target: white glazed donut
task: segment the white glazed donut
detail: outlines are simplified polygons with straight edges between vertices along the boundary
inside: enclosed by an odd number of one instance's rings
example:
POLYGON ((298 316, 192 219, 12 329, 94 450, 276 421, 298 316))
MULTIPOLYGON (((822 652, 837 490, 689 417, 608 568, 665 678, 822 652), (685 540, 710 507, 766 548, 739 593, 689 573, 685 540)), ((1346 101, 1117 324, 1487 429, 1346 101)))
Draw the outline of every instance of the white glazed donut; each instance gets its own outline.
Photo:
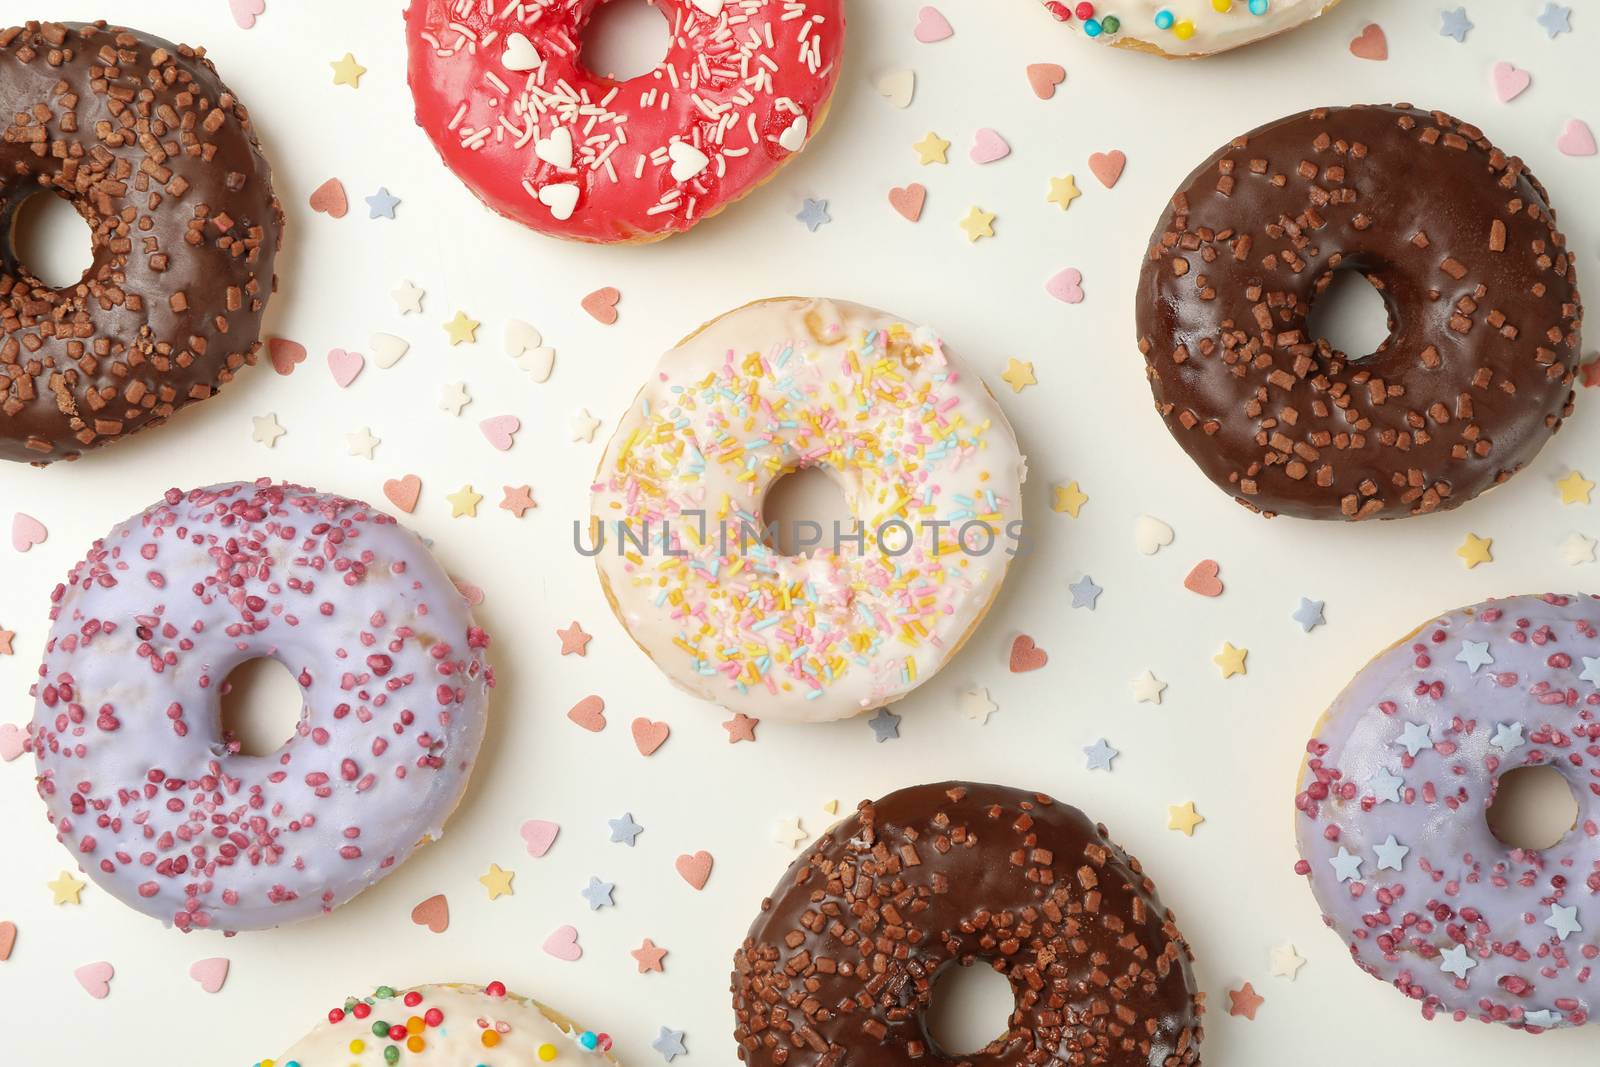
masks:
POLYGON ((1058 20, 1074 26, 1096 42, 1179 58, 1199 58, 1236 48, 1298 27, 1334 8, 1340 0, 1095 0, 1089 4, 1076 0, 1044 0, 1044 5, 1058 20))
POLYGON ((246 930, 281 925, 330 910, 388 874, 424 839, 435 837, 462 794, 483 735, 492 674, 483 659, 488 640, 450 580, 416 536, 364 503, 263 479, 168 494, 100 539, 53 594, 52 629, 35 687, 36 709, 27 742, 37 759, 39 791, 59 838, 98 885, 132 907, 184 929, 246 930), (271 756, 247 756, 221 731, 218 691, 234 666, 264 656, 286 665, 304 690, 304 705, 295 734, 271 756))
POLYGON ((501 982, 492 982, 486 987, 451 984, 427 985, 403 991, 384 986, 363 998, 348 998, 328 1012, 328 1019, 277 1060, 261 1060, 254 1067, 473 1067, 558 1067, 571 1062, 614 1065, 609 1035, 586 1030, 541 1003, 508 993, 501 982))
POLYGON ((680 686, 705 699, 756 717, 817 721, 840 719, 896 700, 936 673, 979 621, 996 595, 1020 535, 1022 456, 1006 416, 980 380, 952 359, 934 333, 873 309, 840 302, 786 298, 756 302, 712 321, 665 355, 621 423, 603 458, 593 493, 597 566, 611 605, 636 641, 680 686), (860 544, 825 531, 816 552, 783 557, 757 540, 766 490, 784 473, 814 466, 833 476, 864 535, 860 544))

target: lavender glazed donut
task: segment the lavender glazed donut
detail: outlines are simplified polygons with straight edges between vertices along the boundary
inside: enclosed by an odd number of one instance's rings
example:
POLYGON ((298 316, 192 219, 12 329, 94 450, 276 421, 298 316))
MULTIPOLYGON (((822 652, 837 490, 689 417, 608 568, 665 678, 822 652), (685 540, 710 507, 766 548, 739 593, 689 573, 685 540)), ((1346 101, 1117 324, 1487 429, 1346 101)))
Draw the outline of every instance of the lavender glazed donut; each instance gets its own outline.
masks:
POLYGON ((183 929, 259 930, 327 912, 381 879, 439 829, 461 796, 483 736, 492 674, 483 657, 488 641, 453 584, 416 536, 364 503, 266 479, 168 494, 97 541, 51 597, 53 626, 33 693, 37 707, 26 741, 38 761, 38 789, 58 836, 98 885, 134 908, 183 929), (270 756, 247 756, 219 724, 220 685, 237 664, 266 656, 286 665, 305 691, 301 718, 292 737, 270 756))
POLYGON ((1600 700, 1600 601, 1593 597, 1546 595, 1492 600, 1433 619, 1374 659, 1333 702, 1310 741, 1297 796, 1298 873, 1307 874, 1326 921, 1346 942, 1357 965, 1419 1001, 1426 1018, 1442 1013, 1536 1031, 1590 1022, 1595 1004, 1594 963, 1600 951, 1600 700), (1491 834, 1485 815, 1504 772, 1530 766, 1551 766, 1565 776, 1580 806, 1576 823, 1556 845, 1539 851, 1508 847, 1491 834))

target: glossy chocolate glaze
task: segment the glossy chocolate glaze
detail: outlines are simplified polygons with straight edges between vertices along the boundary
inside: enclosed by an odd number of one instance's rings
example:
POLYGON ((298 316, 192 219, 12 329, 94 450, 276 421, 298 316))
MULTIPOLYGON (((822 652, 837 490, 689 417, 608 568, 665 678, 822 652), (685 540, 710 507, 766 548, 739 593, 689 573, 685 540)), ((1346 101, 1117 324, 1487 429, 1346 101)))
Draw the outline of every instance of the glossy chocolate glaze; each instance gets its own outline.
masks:
POLYGON ((1140 866, 1080 811, 1045 796, 993 785, 948 782, 909 788, 861 805, 790 866, 736 955, 732 983, 740 1058, 755 1067, 896 1067, 902 1065, 1173 1067, 1200 1063, 1202 994, 1196 992, 1189 948, 1140 866), (971 1056, 948 1056, 928 1035, 923 1018, 941 969, 962 963, 992 966, 1008 978, 1018 998, 1005 1035, 971 1056))
POLYGON ((6 124, 0 136, 0 458, 44 464, 162 422, 185 405, 210 396, 257 356, 262 312, 275 285, 273 267, 285 220, 246 110, 220 80, 204 53, 135 31, 102 24, 29 23, 0 31, 0 103, 6 124), (80 281, 54 290, 33 276, 11 248, 12 220, 19 205, 42 189, 63 196, 75 206, 92 231, 93 262, 80 281))
POLYGON ((1275 122, 1232 141, 1186 179, 1155 230, 1136 296, 1138 334, 1157 408, 1180 444, 1211 479, 1246 506, 1264 513, 1335 519, 1392 518, 1455 507, 1508 478, 1529 462, 1572 410, 1582 315, 1575 268, 1543 188, 1520 160, 1495 149, 1478 129, 1446 115, 1401 104, 1313 110, 1275 122), (1391 335, 1376 353, 1352 358, 1308 334, 1307 314, 1338 268, 1360 271, 1381 291, 1390 313, 1391 335))

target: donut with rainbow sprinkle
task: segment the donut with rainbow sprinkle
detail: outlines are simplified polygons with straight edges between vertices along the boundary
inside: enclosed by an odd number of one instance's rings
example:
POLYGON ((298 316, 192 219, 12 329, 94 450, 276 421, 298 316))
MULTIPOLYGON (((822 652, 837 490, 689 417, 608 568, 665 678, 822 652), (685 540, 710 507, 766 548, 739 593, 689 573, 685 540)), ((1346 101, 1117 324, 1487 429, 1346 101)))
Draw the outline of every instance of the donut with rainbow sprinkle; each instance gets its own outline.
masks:
POLYGON ((1340 0, 1097 0, 1044 0, 1044 7, 1059 21, 1078 27, 1086 37, 1101 43, 1158 54, 1171 58, 1198 58, 1237 48, 1300 26, 1336 7, 1340 0))

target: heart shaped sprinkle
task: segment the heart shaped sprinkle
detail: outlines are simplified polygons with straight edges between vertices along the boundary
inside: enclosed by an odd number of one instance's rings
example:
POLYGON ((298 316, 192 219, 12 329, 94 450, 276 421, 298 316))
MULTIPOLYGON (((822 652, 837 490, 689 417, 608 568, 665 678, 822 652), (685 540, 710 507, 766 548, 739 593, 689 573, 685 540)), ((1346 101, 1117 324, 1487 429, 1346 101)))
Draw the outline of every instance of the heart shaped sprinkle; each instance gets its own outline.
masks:
POLYGON ((345 189, 338 178, 330 178, 314 190, 309 199, 310 206, 314 211, 325 214, 336 219, 344 217, 348 211, 348 201, 345 189))
POLYGON ((997 161, 1009 155, 1011 150, 1009 145, 999 133, 991 128, 981 128, 976 131, 973 145, 969 153, 970 159, 975 163, 982 165, 997 161))
POLYGON ((502 66, 511 71, 523 72, 535 69, 541 64, 540 56, 529 38, 524 34, 517 32, 509 35, 505 40, 506 45, 501 58, 502 66))
POLYGON ((1048 654, 1036 645, 1034 639, 1024 633, 1015 638, 1011 647, 1009 659, 1009 668, 1012 673, 1025 673, 1040 669, 1048 663, 1048 654))
POLYGON ((780 146, 791 153, 798 152, 804 147, 809 131, 808 117, 803 114, 796 117, 780 135, 778 140, 780 146))
POLYGON ((560 927, 549 935, 543 945, 543 949, 547 954, 564 961, 573 962, 581 958, 583 951, 578 942, 578 931, 568 924, 560 927))
POLYGON ((229 0, 229 8, 236 24, 242 29, 252 29, 258 17, 264 12, 265 0, 229 0))
POLYGON ((295 366, 305 360, 307 352, 303 345, 287 339, 273 337, 266 340, 270 360, 277 374, 284 376, 291 374, 295 366))
POLYGON ((1031 88, 1039 99, 1046 100, 1053 98, 1056 88, 1066 79, 1066 71, 1061 65, 1050 63, 1034 63, 1026 68, 1027 78, 1031 88))
POLYGON ((73 972, 75 978, 90 996, 96 999, 105 999, 110 993, 110 982, 115 974, 113 966, 107 962, 101 961, 80 966, 73 972))
POLYGON ((328 353, 327 359, 329 368, 336 385, 340 388, 347 388, 364 369, 365 359, 360 353, 347 351, 341 348, 335 348, 328 353))
POLYGON ((374 361, 380 369, 390 369, 409 351, 409 342, 399 337, 385 333, 374 333, 369 340, 369 346, 373 351, 374 361))
POLYGON ((906 186, 892 188, 889 193, 889 202, 896 212, 909 221, 916 222, 920 219, 925 204, 927 192, 926 188, 919 183, 911 183, 906 186))
POLYGON ((10 957, 15 945, 18 933, 18 929, 12 921, 0 921, 0 962, 6 962, 10 957))
POLYGON ((618 321, 617 305, 621 297, 620 291, 613 287, 603 287, 592 292, 583 298, 580 306, 594 319, 604 325, 612 325, 618 321))
POLYGON ((1531 83, 1531 74, 1506 61, 1494 63, 1491 73, 1492 86, 1499 101, 1505 103, 1514 99, 1528 89, 1531 83))
POLYGON ((24 513, 17 512, 14 516, 12 527, 12 546, 19 553, 26 553, 33 547, 47 540, 48 531, 42 522, 24 513))
POLYGON ((553 129, 548 137, 535 140, 535 156, 559 169, 570 169, 573 163, 574 153, 573 139, 569 128, 557 126, 553 129))
POLYGON ((1585 157, 1597 155, 1597 145, 1595 135, 1586 123, 1578 119, 1569 119, 1557 143, 1558 150, 1566 155, 1574 157, 1585 157))
POLYGON ((216 994, 222 989, 229 973, 230 963, 228 958, 216 957, 197 961, 189 968, 189 976, 198 983, 203 991, 209 994, 216 994))
POLYGON ((445 895, 437 894, 426 899, 414 907, 411 913, 411 921, 416 925, 425 927, 431 932, 437 934, 442 933, 448 928, 450 919, 448 901, 445 895))
POLYGON ((408 474, 399 479, 388 479, 383 485, 384 495, 394 506, 403 512, 409 514, 413 512, 419 499, 422 484, 420 478, 413 474, 408 474))
POLYGON ((925 6, 920 10, 914 33, 916 40, 923 43, 933 43, 945 40, 953 35, 953 28, 945 16, 937 9, 931 6, 925 6))
POLYGON ((653 721, 640 716, 632 721, 631 728, 633 738, 641 755, 648 757, 657 751, 667 740, 670 734, 670 727, 665 722, 653 721))
POLYGON ((1388 49, 1386 35, 1380 26, 1374 23, 1369 23, 1356 38, 1349 43, 1349 51, 1358 58, 1374 61, 1385 61, 1388 57, 1388 49))
POLYGON ((557 183, 540 187, 538 198, 550 211, 553 218, 559 221, 565 221, 571 218, 576 207, 580 191, 577 185, 570 183, 557 183))
POLYGON ((521 825, 520 833, 524 841, 529 855, 535 858, 541 858, 549 852, 559 834, 560 828, 556 823, 543 820, 530 820, 521 825))
POLYGON ((1089 157, 1090 170, 1105 188, 1109 189, 1115 186, 1121 177, 1126 164, 1126 156, 1120 149, 1106 153, 1096 152, 1089 157))
POLYGON ((1153 555, 1163 547, 1172 544, 1174 537, 1173 529, 1167 524, 1149 515, 1141 515, 1136 524, 1135 531, 1135 544, 1139 552, 1146 555, 1153 555))
POLYGON ((484 436, 493 447, 501 451, 509 451, 514 444, 513 435, 521 429, 521 421, 514 415, 501 415, 482 420, 479 425, 484 436))
POLYGON ((708 156, 698 148, 686 141, 678 140, 668 144, 668 156, 671 162, 670 172, 673 179, 678 182, 686 182, 696 177, 707 169, 710 161, 708 156))
POLYGON ((26 734, 21 728, 11 723, 0 724, 0 761, 11 762, 20 757, 25 750, 26 734))
POLYGON ((1185 588, 1206 597, 1216 597, 1222 594, 1224 586, 1219 576, 1220 572, 1219 564, 1213 560, 1208 559, 1198 562, 1185 578, 1183 583, 1185 588))
POLYGON ((1082 274, 1077 268, 1066 268, 1051 277, 1046 283, 1045 288, 1048 294, 1066 303, 1077 304, 1082 302, 1085 295, 1082 286, 1082 274))
POLYGON ((887 72, 879 77, 876 84, 879 94, 889 101, 892 106, 903 109, 909 106, 913 99, 915 88, 915 72, 903 69, 887 72))
POLYGON ((692 854, 682 854, 676 858, 675 867, 680 876, 696 891, 703 890, 709 879, 714 863, 713 856, 704 849, 692 854))
POLYGON ((591 732, 600 732, 608 725, 604 715, 604 701, 597 695, 589 695, 577 702, 566 714, 570 721, 591 732))

